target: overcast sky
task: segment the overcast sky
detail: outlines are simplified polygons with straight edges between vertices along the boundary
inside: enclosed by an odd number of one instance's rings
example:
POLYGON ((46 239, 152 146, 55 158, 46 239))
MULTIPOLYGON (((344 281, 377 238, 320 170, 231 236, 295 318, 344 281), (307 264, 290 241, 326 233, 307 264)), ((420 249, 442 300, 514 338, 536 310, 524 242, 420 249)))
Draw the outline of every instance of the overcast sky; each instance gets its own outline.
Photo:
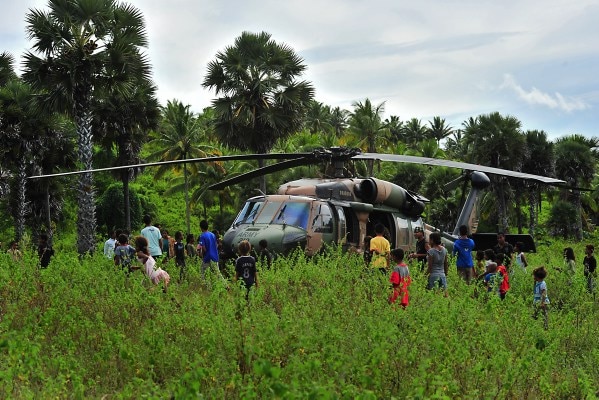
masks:
MULTIPOLYGON (((270 33, 275 41, 289 45, 303 58, 308 68, 303 78, 312 82, 316 90, 316 100, 332 106, 352 110, 352 103, 368 98, 375 104, 385 102, 385 116, 398 115, 403 121, 416 117, 425 122, 439 115, 455 128, 459 128, 465 119, 496 111, 519 118, 524 130, 545 130, 551 139, 570 134, 599 135, 599 3, 595 0, 446 0, 442 1, 368 0, 332 0, 326 1, 304 0, 228 0, 135 0, 128 2, 143 11, 150 43, 148 51, 161 104, 170 99, 177 99, 199 111, 208 106, 215 94, 201 87, 208 62, 215 59, 216 52, 231 44, 244 31, 270 33)), ((31 0, 0 0, 0 52, 9 51, 19 60, 25 50, 31 47, 25 36, 25 15, 31 7, 46 9, 47 1, 31 0)))

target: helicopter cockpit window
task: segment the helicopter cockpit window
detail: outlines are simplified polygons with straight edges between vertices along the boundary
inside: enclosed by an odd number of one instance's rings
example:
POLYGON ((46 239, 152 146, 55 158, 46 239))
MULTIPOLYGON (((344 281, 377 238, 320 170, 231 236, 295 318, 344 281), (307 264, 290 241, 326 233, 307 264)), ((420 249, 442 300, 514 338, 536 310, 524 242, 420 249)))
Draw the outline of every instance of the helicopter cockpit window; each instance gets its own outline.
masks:
POLYGON ((236 226, 245 223, 252 223, 255 219, 261 207, 263 206, 264 202, 260 201, 261 202, 249 201, 245 203, 243 208, 238 215, 233 224, 236 226))
POLYGON ((260 224, 260 223, 265 224, 271 223, 275 217, 277 212, 282 204, 281 202, 277 202, 269 201, 263 207, 255 221, 255 223, 260 224))
POLYGON ((321 233, 333 233, 333 218, 329 206, 325 204, 318 205, 318 214, 314 217, 313 224, 313 231, 321 233))
POLYGON ((274 224, 282 224, 300 227, 307 230, 307 225, 309 214, 309 208, 310 204, 306 202, 286 202, 281 208, 278 212, 276 217, 273 221, 274 224))

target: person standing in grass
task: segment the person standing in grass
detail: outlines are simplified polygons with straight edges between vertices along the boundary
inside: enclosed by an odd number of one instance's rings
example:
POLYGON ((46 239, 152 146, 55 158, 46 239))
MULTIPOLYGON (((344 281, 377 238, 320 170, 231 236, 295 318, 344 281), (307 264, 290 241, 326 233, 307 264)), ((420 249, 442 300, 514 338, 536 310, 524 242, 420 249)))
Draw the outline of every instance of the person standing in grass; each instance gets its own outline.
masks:
POLYGON ((499 292, 501 300, 505 299, 506 295, 510 288, 509 277, 508 271, 506 266, 504 264, 504 260, 508 258, 502 253, 495 253, 495 261, 497 265, 497 273, 499 280, 499 292))
POLYGON ((128 243, 128 236, 123 233, 119 234, 116 248, 114 250, 114 261, 115 265, 120 266, 125 272, 128 277, 133 270, 132 267, 132 261, 134 257, 136 252, 134 248, 128 243))
POLYGON ((572 285, 576 271, 576 266, 574 250, 570 247, 564 248, 564 253, 565 271, 568 276, 568 285, 572 285))
POLYGON ((141 230, 141 234, 148 242, 148 249, 153 259, 157 260, 162 256, 161 243, 161 236, 160 229, 152 225, 152 219, 150 215, 144 215, 143 220, 145 227, 141 230))
MULTIPOLYGON (((142 236, 137 236, 135 239, 136 254, 139 262, 143 265, 143 272, 155 286, 163 282, 163 292, 167 292, 168 287, 170 280, 170 275, 159 267, 157 269, 155 260, 151 255, 149 249, 148 240, 142 236)), ((140 266, 133 266, 132 269, 140 269, 140 266)))
POLYGON ((39 236, 38 252, 39 262, 39 268, 44 269, 48 267, 52 256, 54 255, 54 251, 48 242, 48 238, 47 234, 43 233, 39 236))
POLYGON ((22 252, 19 250, 19 246, 17 241, 12 241, 8 250, 7 249, 7 253, 11 255, 12 260, 16 262, 20 261, 22 258, 22 252))
POLYGON ((390 281, 393 287, 393 291, 388 300, 390 304, 396 303, 397 299, 400 299, 400 303, 403 308, 407 307, 409 303, 409 295, 408 288, 411 283, 411 279, 409 271, 408 265, 404 263, 404 252, 402 248, 399 248, 391 250, 391 257, 396 265, 393 270, 390 277, 390 281))
POLYGON ((585 257, 583 262, 584 268, 584 274, 587 280, 587 291, 592 294, 594 293, 594 281, 596 273, 596 266, 597 262, 594 256, 594 247, 591 243, 585 246, 585 257))
POLYGON ((475 261, 474 278, 479 279, 483 277, 487 272, 487 265, 485 261, 485 254, 483 250, 479 250, 476 252, 475 261))
POLYGON ((548 328, 548 306, 550 303, 547 293, 547 286, 544 280, 547 276, 547 272, 544 267, 540 267, 533 270, 533 275, 535 283, 534 288, 534 293, 533 301, 534 311, 533 318, 537 320, 539 312, 543 312, 544 326, 545 330, 549 329, 548 328))
POLYGON ((206 279, 205 271, 208 269, 213 270, 224 282, 224 278, 220 272, 218 264, 219 262, 219 255, 217 239, 214 233, 208 230, 209 225, 205 219, 200 222, 200 227, 202 232, 199 239, 197 249, 202 258, 201 274, 203 279, 206 279))
POLYGON ((520 268, 523 272, 526 272, 527 265, 528 265, 523 249, 524 246, 522 242, 516 242, 515 247, 514 245, 515 261, 516 266, 520 268))
POLYGON ((390 244, 388 240, 384 237, 385 228, 383 224, 377 223, 375 226, 375 232, 376 236, 370 240, 370 249, 372 256, 371 266, 373 269, 376 268, 380 271, 386 274, 389 266, 389 262, 390 244))
POLYGON ((468 229, 466 225, 461 225, 459 228, 459 238, 454 242, 453 251, 453 255, 457 255, 456 264, 458 275, 464 279, 469 285, 474 275, 474 264, 472 256, 472 252, 475 246, 474 241, 468 237, 468 229))
POLYGON ((257 274, 256 261, 254 257, 250 255, 251 245, 248 240, 243 240, 238 244, 238 249, 240 256, 236 259, 235 266, 235 280, 237 281, 241 278, 246 289, 246 300, 249 300, 249 293, 252 286, 258 287, 258 278, 257 274))
POLYGON ((448 294, 447 287, 447 279, 448 267, 447 252, 446 248, 442 245, 441 235, 437 232, 434 232, 429 235, 430 248, 428 251, 428 270, 427 268, 428 282, 427 289, 431 290, 436 288, 438 286, 443 288, 446 298, 448 294))
POLYGON ((271 268, 274 257, 272 253, 268 248, 268 244, 267 240, 263 239, 259 241, 258 246, 259 244, 259 248, 258 257, 264 269, 265 266, 268 270, 269 269, 271 268))
POLYGON ((175 233, 173 248, 176 266, 179 268, 179 282, 181 282, 185 279, 186 275, 186 269, 185 252, 186 246, 183 242, 183 234, 180 230, 175 233))
POLYGON ((497 263, 492 262, 487 265, 486 269, 486 273, 484 275, 483 280, 488 293, 495 293, 496 297, 500 297, 500 286, 501 278, 497 272, 497 263))

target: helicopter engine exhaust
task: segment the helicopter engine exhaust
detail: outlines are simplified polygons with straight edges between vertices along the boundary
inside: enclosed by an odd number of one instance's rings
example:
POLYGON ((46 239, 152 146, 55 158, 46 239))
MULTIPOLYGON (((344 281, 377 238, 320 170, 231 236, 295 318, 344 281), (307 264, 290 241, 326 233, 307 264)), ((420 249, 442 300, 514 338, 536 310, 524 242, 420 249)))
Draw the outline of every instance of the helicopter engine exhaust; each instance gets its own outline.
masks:
POLYGON ((411 194, 401 187, 392 183, 374 178, 369 178, 363 180, 354 186, 355 195, 363 201, 374 204, 382 204, 387 206, 396 208, 401 210, 409 216, 416 217, 421 215, 424 210, 425 206, 423 202, 417 199, 411 194))

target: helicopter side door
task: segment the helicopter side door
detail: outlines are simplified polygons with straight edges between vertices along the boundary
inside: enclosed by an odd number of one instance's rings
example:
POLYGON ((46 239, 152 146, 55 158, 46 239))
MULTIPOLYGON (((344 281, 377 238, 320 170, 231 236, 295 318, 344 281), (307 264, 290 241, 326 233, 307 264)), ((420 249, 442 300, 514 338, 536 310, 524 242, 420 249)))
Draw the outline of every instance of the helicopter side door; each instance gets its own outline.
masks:
POLYGON ((335 221, 330 205, 324 202, 317 201, 313 203, 311 226, 307 229, 309 233, 307 243, 306 253, 310 255, 317 253, 322 247, 323 243, 333 243, 337 239, 335 235, 335 221))

